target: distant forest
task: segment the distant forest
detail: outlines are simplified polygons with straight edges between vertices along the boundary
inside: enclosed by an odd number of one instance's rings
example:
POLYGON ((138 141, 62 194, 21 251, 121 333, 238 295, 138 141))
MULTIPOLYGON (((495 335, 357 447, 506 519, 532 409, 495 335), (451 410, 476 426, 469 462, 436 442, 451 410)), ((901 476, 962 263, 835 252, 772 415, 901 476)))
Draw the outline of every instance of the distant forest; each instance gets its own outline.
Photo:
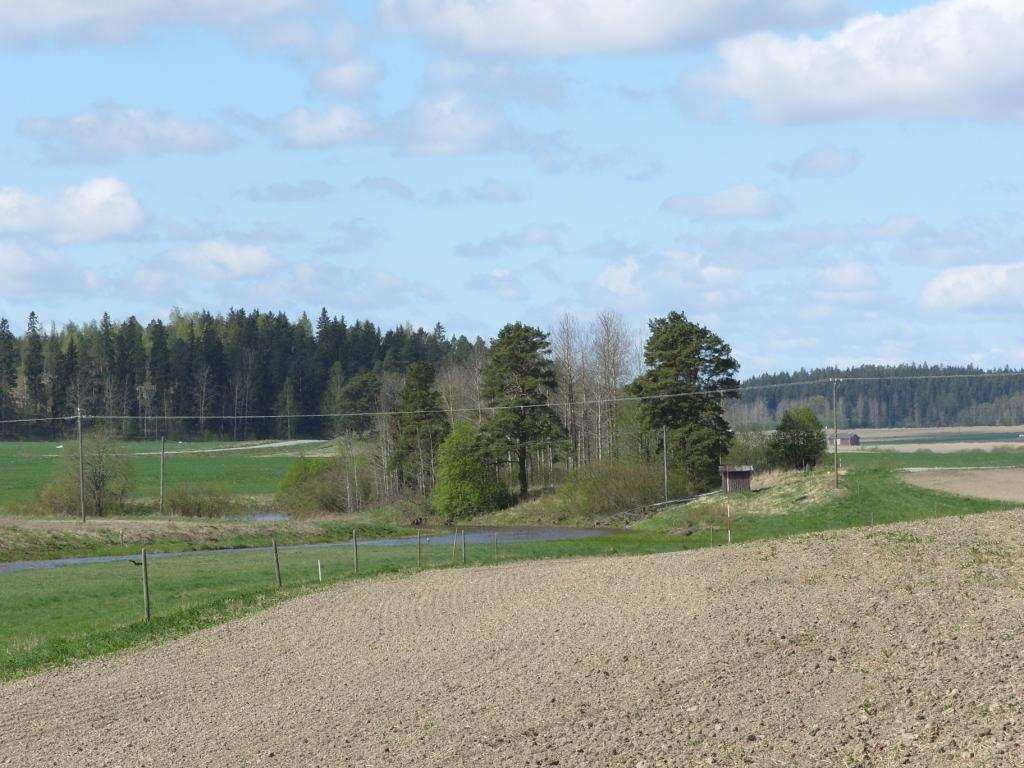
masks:
MULTIPOLYGON (((429 331, 403 326, 385 331, 369 321, 349 322, 323 311, 313 323, 305 314, 293 321, 281 312, 235 310, 215 316, 208 312, 173 312, 167 322, 153 320, 144 326, 134 317, 114 323, 106 313, 99 321, 44 330, 32 312, 24 335, 15 338, 6 319, 0 319, 0 420, 62 417, 82 413, 107 417, 123 417, 125 434, 157 433, 157 420, 138 417, 198 417, 160 422, 159 430, 174 435, 216 434, 225 438, 318 437, 331 427, 320 419, 248 420, 252 415, 373 411, 388 403, 387 390, 398 393, 402 376, 412 362, 450 369, 487 353, 484 340, 448 336, 440 325, 429 331)), ((63 424, 5 429, 23 435, 66 430, 63 424)))
MULTIPOLYGON (((34 423, 0 425, 0 437, 34 437, 68 435, 73 425, 59 420, 78 411, 115 421, 124 436, 215 436, 225 439, 324 437, 345 431, 373 429, 370 417, 338 419, 300 418, 300 414, 368 412, 398 408, 406 373, 413 363, 427 363, 437 375, 433 385, 448 416, 485 407, 480 378, 489 353, 488 341, 451 335, 439 324, 428 330, 405 325, 386 330, 365 319, 351 323, 324 310, 315 318, 290 319, 283 313, 234 309, 224 314, 173 312, 166 322, 154 319, 144 326, 134 316, 116 323, 106 314, 97 322, 44 329, 33 312, 23 336, 14 336, 6 319, 0 319, 0 420, 42 419, 34 423), (272 413, 279 419, 251 418, 272 413)), ((788 407, 810 405, 826 422, 831 423, 831 385, 808 383, 839 376, 840 425, 847 427, 887 427, 1024 424, 1024 376, 934 379, 929 376, 977 374, 982 370, 969 366, 860 366, 840 370, 828 368, 756 376, 745 381, 743 396, 727 405, 733 428, 774 426, 788 407)), ((552 350, 558 376, 555 401, 584 402, 584 408, 559 408, 577 451, 599 454, 610 441, 610 411, 592 403, 620 396, 640 367, 637 339, 614 313, 603 313, 590 328, 564 317, 552 334, 552 350)), ((616 408, 618 422, 626 413, 616 408)))
POLYGON ((975 374, 1020 372, 1010 368, 988 371, 971 366, 903 365, 863 365, 844 369, 824 368, 756 376, 745 381, 743 397, 729 405, 729 417, 734 427, 775 425, 785 410, 798 405, 808 405, 829 425, 832 420, 832 385, 804 383, 839 377, 837 402, 840 428, 1012 425, 1024 423, 1024 375, 967 378, 975 374), (931 378, 945 375, 952 378, 931 378))

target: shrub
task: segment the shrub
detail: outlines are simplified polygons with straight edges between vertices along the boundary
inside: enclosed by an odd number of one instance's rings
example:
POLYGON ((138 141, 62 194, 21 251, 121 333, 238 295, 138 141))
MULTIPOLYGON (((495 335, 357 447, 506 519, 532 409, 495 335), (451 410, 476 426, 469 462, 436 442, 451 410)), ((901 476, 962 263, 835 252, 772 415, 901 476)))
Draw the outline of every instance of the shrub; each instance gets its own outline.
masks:
MULTIPOLYGON (((85 438, 82 464, 86 515, 95 517, 126 511, 128 497, 132 487, 131 466, 126 456, 117 452, 118 445, 109 434, 97 431, 90 434, 85 438)), ((40 491, 40 504, 54 514, 76 516, 80 513, 79 455, 77 443, 73 450, 68 452, 57 477, 40 491)))
POLYGON ((185 517, 222 517, 237 513, 239 509, 239 501, 228 494, 218 490, 186 483, 170 488, 165 496, 165 510, 171 515, 185 517))
POLYGON ((440 447, 437 459, 437 479, 432 495, 432 503, 438 513, 448 519, 461 519, 507 507, 513 502, 508 491, 497 479, 493 466, 492 458, 479 431, 470 424, 461 423, 456 425, 440 447))
MULTIPOLYGON (((636 461, 620 460, 606 460, 579 467, 571 471, 557 494, 560 510, 568 517, 599 518, 627 512, 664 499, 664 482, 662 468, 657 465, 636 461)), ((686 495, 685 483, 673 475, 670 479, 670 495, 686 495)))
POLYGON ((773 466, 788 469, 806 469, 815 467, 827 447, 824 427, 809 407, 798 407, 785 412, 776 431, 770 440, 769 452, 773 466))
POLYGON ((324 458, 298 457, 279 484, 275 500, 282 509, 293 514, 314 513, 341 514, 351 512, 378 502, 378 493, 372 472, 367 466, 368 458, 360 456, 335 456, 324 458))
POLYGON ((736 433, 729 453, 726 460, 727 465, 753 465, 757 471, 761 471, 771 468, 773 464, 771 452, 771 441, 770 434, 765 431, 745 431, 736 433))

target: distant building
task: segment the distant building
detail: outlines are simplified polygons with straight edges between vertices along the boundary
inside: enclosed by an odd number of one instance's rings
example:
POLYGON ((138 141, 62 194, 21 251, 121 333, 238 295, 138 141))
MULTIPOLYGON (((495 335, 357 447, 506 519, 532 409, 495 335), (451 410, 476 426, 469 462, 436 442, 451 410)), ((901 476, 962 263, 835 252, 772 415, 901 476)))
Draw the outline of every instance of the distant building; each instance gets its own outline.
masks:
POLYGON ((719 466, 719 470, 722 480, 722 489, 728 492, 742 492, 751 490, 751 482, 754 470, 753 466, 747 465, 739 466, 719 466))
POLYGON ((839 435, 836 439, 836 445, 840 447, 856 447, 861 445, 861 439, 859 435, 855 433, 852 433, 848 435, 839 435))

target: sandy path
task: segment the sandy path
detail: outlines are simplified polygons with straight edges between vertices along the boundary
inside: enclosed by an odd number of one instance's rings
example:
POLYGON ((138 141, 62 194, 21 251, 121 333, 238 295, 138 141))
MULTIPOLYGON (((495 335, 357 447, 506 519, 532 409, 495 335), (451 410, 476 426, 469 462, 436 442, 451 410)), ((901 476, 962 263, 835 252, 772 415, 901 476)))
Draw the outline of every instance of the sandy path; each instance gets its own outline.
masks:
POLYGON ((942 469, 905 473, 902 478, 908 483, 920 487, 967 496, 1012 502, 1024 502, 1024 468, 991 468, 989 469, 942 469))
POLYGON ((997 514, 673 555, 534 563, 434 573, 341 586, 157 647, 0 686, 0 765, 20 766, 631 766, 1020 766, 1023 749, 1024 514, 997 514))

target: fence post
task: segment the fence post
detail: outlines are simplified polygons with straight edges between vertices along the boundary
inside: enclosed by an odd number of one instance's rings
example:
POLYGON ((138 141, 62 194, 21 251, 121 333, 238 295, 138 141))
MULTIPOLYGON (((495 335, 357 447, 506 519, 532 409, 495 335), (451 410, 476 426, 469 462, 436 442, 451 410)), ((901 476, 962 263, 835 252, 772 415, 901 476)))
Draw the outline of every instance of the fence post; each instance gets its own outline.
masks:
POLYGON ((498 537, 496 531, 493 535, 493 542, 494 562, 497 563, 498 561, 498 537))
POLYGON ((159 477, 159 513, 162 517, 164 513, 164 473, 165 451, 165 437, 161 436, 160 456, 159 477))
POLYGON ((417 567, 422 567, 422 561, 421 538, 421 532, 417 530, 417 567))
POLYGON ((663 473, 664 499, 667 503, 669 499, 668 476, 668 462, 667 439, 667 428, 664 424, 662 428, 663 458, 663 473))
POLYGON ((79 490, 80 512, 81 522, 85 523, 86 519, 85 502, 84 467, 84 444, 82 426, 82 415, 80 406, 77 410, 77 432, 79 459, 79 490))
POLYGON ((357 529, 353 529, 352 542, 353 540, 353 563, 354 573, 358 574, 359 569, 358 556, 358 538, 357 529))
POLYGON ((457 556, 458 536, 458 528, 453 533, 453 539, 452 562, 455 563, 457 556))
POLYGON ((151 619, 150 592, 149 588, 147 551, 144 547, 141 553, 142 557, 143 579, 143 589, 144 605, 145 621, 150 623, 151 619))
POLYGON ((282 581, 278 549, 276 538, 272 539, 276 577, 278 588, 282 588, 282 581))
POLYGON ((466 533, 464 529, 462 531, 461 554, 461 564, 464 565, 466 564, 466 533))
POLYGON ((833 413, 833 446, 834 468, 834 485, 837 490, 839 487, 839 459, 838 452, 839 442, 837 412, 837 386, 839 379, 833 377, 832 381, 833 385, 833 395, 832 399, 833 413))
POLYGON ((320 559, 318 559, 317 562, 318 577, 318 581, 322 583, 323 579, 322 568, 320 559))

